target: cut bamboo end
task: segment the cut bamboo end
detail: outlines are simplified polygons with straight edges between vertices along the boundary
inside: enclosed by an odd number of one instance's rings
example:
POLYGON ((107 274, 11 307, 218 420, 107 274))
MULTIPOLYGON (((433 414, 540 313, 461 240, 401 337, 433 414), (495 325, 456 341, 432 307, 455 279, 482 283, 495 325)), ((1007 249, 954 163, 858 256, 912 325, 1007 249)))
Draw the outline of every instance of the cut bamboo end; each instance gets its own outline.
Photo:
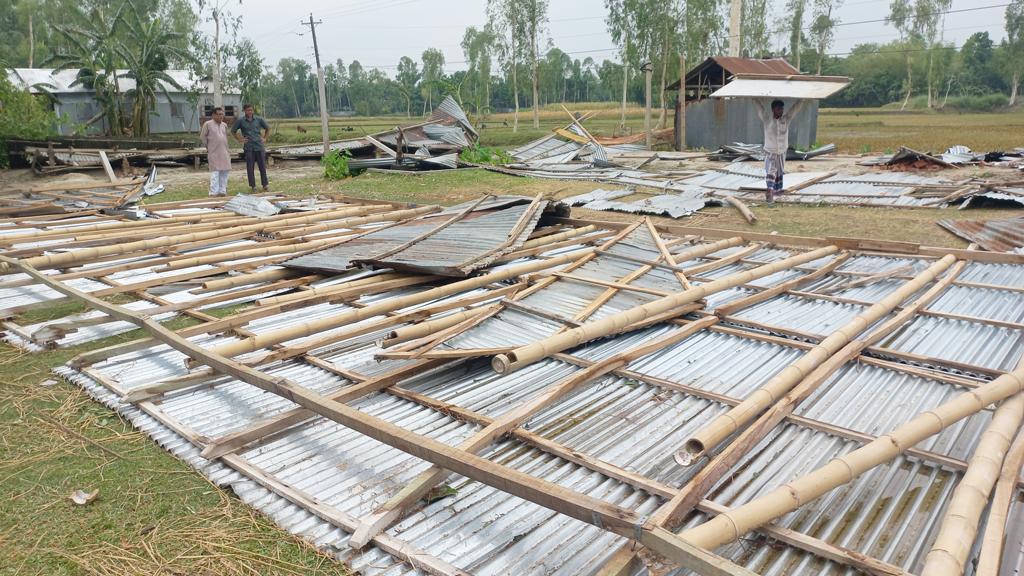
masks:
POLYGON ((705 453, 705 446, 700 440, 694 439, 688 439, 685 443, 682 449, 676 452, 673 459, 681 466, 687 467, 692 465, 700 459, 705 453))
POLYGON ((515 361, 515 356, 513 352, 508 354, 501 354, 497 355, 492 358, 492 369, 499 374, 506 374, 512 371, 512 366, 515 361))

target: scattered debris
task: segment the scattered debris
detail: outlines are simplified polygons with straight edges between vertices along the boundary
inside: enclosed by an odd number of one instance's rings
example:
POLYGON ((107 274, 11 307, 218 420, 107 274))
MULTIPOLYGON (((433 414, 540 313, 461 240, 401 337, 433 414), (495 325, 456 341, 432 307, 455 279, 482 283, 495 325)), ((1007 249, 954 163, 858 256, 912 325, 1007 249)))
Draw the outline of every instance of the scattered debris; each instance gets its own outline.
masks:
POLYGON ((99 493, 98 489, 91 492, 86 492, 82 490, 77 490, 69 495, 69 499, 75 504, 79 506, 85 506, 95 501, 99 493))
POLYGON ((60 382, 54 379, 47 379, 42 381, 39 385, 43 387, 51 387, 56 385, 60 382))
POLYGON ((882 166, 906 168, 918 170, 934 170, 954 167, 954 165, 941 158, 922 152, 916 151, 906 147, 901 147, 896 153, 889 155, 885 155, 870 159, 863 160, 857 163, 863 166, 882 166))
POLYGON ((562 199, 561 202, 569 206, 579 206, 601 200, 612 200, 633 194, 633 191, 624 189, 612 190, 596 189, 590 192, 562 199))
POLYGON ((1024 254, 1024 216, 1015 218, 988 220, 962 220, 946 219, 938 221, 939 225, 956 235, 969 241, 977 244, 986 250, 1024 254))
POLYGON ((265 198, 258 196, 240 194, 230 198, 224 206, 224 209, 243 216, 247 216, 264 218, 280 213, 281 207, 276 205, 265 198))

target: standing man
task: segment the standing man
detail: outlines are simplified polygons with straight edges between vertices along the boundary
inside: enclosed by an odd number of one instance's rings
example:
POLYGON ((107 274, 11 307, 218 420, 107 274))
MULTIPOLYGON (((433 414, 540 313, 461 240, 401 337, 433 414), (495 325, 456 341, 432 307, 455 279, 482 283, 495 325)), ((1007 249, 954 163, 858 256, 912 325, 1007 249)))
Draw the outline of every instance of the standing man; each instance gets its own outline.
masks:
POLYGON ((213 109, 212 119, 202 125, 200 133, 200 139, 203 145, 207 150, 210 175, 210 185, 209 196, 227 196, 227 184, 231 166, 231 161, 228 146, 228 128, 224 120, 224 111, 220 106, 213 109))
POLYGON ((243 107, 244 116, 236 120, 231 130, 238 142, 242 143, 245 156, 248 182, 252 193, 256 193, 256 186, 254 172, 254 164, 258 164, 263 192, 269 192, 268 180, 266 170, 265 151, 264 142, 269 142, 270 132, 269 126, 263 118, 254 115, 253 105, 246 103, 243 107))
POLYGON ((756 99, 755 106, 759 117, 764 125, 764 143, 766 179, 766 200, 769 205, 774 204, 774 198, 782 193, 785 158, 789 145, 789 126, 792 119, 799 111, 803 105, 804 101, 799 101, 787 112, 783 101, 777 99, 772 101, 770 105, 770 114, 767 108, 765 99, 756 99))

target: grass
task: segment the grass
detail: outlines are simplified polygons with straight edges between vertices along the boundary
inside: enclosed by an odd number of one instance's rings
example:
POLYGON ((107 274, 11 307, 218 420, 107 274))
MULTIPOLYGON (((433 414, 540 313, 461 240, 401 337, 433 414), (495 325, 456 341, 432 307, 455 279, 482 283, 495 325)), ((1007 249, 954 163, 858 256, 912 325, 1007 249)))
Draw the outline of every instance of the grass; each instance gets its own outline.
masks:
MULTIPOLYGON (((196 574, 253 575, 346 574, 345 568, 279 528, 226 491, 221 490, 113 413, 70 384, 40 385, 53 377, 48 371, 81 352, 139 338, 142 332, 135 331, 79 347, 30 354, 5 344, 0 346, 0 467, 0 574, 48 575, 81 574, 107 575, 196 574), (85 506, 74 505, 67 496, 78 489, 88 492, 98 490, 98 499, 85 506)), ((169 323, 172 328, 180 328, 193 322, 182 318, 169 323)))
MULTIPOLYGON (((228 493, 216 487, 74 386, 62 383, 45 387, 39 383, 52 377, 48 371, 78 353, 138 338, 141 332, 136 331, 71 349, 30 354, 0 343, 0 461, 0 574, 95 574, 99 575, 186 574, 248 575, 253 574, 345 574, 345 569, 277 527, 228 493), (77 489, 100 491, 97 501, 79 508, 67 499, 77 489)), ((759 222, 750 227, 732 207, 706 208, 694 217, 677 220, 658 218, 657 222, 784 234, 851 236, 911 241, 931 245, 961 247, 966 244, 935 225, 938 218, 988 218, 1009 216, 1007 210, 965 210, 858 208, 831 206, 781 205, 772 209, 754 205, 759 222)), ((452 204, 478 197, 481 193, 565 196, 593 190, 603 184, 512 177, 482 170, 437 171, 414 176, 371 173, 339 181, 321 179, 319 166, 311 163, 302 167, 278 165, 269 172, 274 191, 302 196, 319 192, 410 202, 452 204)), ((204 172, 182 179, 152 201, 158 202, 205 196, 207 183, 204 172)), ((18 318, 19 323, 36 322, 82 311, 82 306, 72 303, 39 308, 18 318)), ((577 209, 573 215, 604 220, 631 220, 635 216, 577 209)), ((242 179, 235 177, 229 191, 234 194, 244 190, 242 179)), ((176 329, 194 322, 181 317, 169 323, 176 329)), ((218 317, 236 311, 227 308, 209 312, 218 317)))

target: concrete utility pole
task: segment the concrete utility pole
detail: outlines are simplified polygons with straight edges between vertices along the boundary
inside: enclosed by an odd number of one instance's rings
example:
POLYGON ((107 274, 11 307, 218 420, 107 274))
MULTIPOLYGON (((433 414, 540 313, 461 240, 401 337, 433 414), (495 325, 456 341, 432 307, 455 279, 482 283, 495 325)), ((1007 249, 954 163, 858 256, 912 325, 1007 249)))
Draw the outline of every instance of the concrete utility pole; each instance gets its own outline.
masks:
POLYGON ((729 46, 729 56, 734 57, 739 57, 741 53, 742 30, 741 25, 743 0, 731 0, 730 14, 729 35, 730 39, 729 46))
POLYGON ((330 139, 328 123, 328 113, 326 104, 325 81, 324 72, 320 60, 315 30, 317 25, 322 24, 322 21, 314 21, 311 13, 308 22, 302 22, 302 25, 306 25, 310 27, 313 43, 316 65, 318 81, 319 102, 323 140, 323 146, 322 153, 325 157, 330 149, 330 139))
POLYGON ((215 58, 212 83, 213 85, 213 91, 214 107, 223 107, 223 102, 221 80, 221 62, 219 36, 220 24, 220 13, 219 9, 214 9, 213 13, 213 17, 215 24, 215 58))

